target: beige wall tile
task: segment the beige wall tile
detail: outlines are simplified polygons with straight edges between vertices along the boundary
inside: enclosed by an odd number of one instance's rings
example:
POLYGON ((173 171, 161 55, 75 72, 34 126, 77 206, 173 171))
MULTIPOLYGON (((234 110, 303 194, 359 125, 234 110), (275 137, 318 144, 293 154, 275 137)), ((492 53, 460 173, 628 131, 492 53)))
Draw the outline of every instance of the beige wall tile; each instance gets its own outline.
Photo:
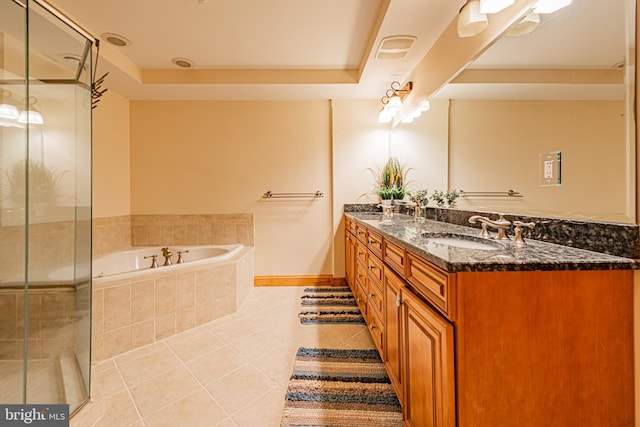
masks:
POLYGON ((178 275, 177 290, 177 308, 178 310, 195 307, 196 289, 196 272, 188 272, 186 273, 182 273, 178 275))
POLYGON ((213 309, 213 303, 208 303, 206 304, 202 304, 196 305, 196 325, 201 325, 208 322, 214 320, 213 309))
POLYGON ((155 283, 155 316, 164 315, 171 313, 175 313, 177 304, 177 279, 175 275, 158 278, 155 283))
POLYGON ((131 315, 131 322, 134 323, 140 322, 146 320, 153 319, 155 312, 155 280, 146 280, 132 283, 131 288, 131 304, 132 308, 131 315))
POLYGON ((113 331, 104 333, 104 354, 106 358, 112 357, 118 354, 122 353, 131 349, 131 327, 129 326, 113 331))
POLYGON ((155 339, 157 340, 166 338, 176 333, 176 314, 174 311, 173 313, 156 316, 155 321, 155 339))
POLYGON ((176 333, 182 332, 192 328, 196 326, 196 322, 195 315, 196 311, 195 307, 191 307, 185 309, 179 310, 176 315, 176 333))
POLYGON ((129 283, 104 290, 104 330, 107 332, 122 328, 131 324, 131 287, 129 283))
POLYGON ((153 319, 149 319, 138 323, 131 324, 131 348, 137 348, 145 345, 154 342, 155 338, 155 323, 153 319))
POLYGON ((212 303, 214 298, 214 274, 212 269, 198 271, 196 274, 196 306, 204 304, 212 303))

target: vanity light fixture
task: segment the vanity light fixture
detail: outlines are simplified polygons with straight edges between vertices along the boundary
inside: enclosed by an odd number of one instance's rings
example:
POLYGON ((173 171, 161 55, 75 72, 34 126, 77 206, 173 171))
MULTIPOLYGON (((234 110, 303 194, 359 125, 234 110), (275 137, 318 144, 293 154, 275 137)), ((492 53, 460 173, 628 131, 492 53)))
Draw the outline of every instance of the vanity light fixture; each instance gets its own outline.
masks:
POLYGON ((401 123, 413 123, 414 119, 422 115, 422 113, 430 110, 430 101, 427 99, 420 103, 405 117, 401 121, 401 123))
POLYGON ((7 90, 2 90, 1 93, 2 98, 2 102, 0 105, 0 119, 17 120, 19 116, 19 111, 16 105, 11 98, 12 93, 7 90))
POLYGON ((389 123, 398 113, 402 107, 402 103, 412 90, 414 84, 410 81, 403 86, 397 81, 394 81, 381 99, 383 105, 378 115, 378 123, 389 123))
POLYGON ((480 12, 480 0, 469 0, 462 8, 458 16, 457 27, 458 36, 462 38, 475 36, 486 29, 488 26, 488 20, 486 14, 480 12))
POLYGON ((518 22, 508 29, 505 35, 512 37, 519 37, 526 34, 531 33, 537 27, 540 22, 539 14, 531 12, 526 15, 518 22))
POLYGON ((489 14, 497 13, 510 6, 514 4, 516 0, 480 0, 480 13, 489 14))
POLYGON ((43 117, 41 113, 35 108, 35 104, 38 100, 34 97, 29 97, 27 110, 21 111, 18 118, 19 123, 40 125, 44 123, 43 117))
POLYGON ((552 13, 565 7, 571 4, 573 0, 538 0, 533 9, 533 13, 545 14, 552 13))

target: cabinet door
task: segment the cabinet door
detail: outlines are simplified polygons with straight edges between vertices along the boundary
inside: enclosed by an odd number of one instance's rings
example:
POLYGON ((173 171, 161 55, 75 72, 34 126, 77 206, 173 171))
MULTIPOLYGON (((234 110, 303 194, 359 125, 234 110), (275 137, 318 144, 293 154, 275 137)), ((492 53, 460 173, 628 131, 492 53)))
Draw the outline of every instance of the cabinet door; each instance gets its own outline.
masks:
POLYGON ((405 422, 407 426, 418 427, 455 427, 455 395, 453 326, 436 312, 410 292, 401 289, 403 310, 404 360, 403 370, 404 388, 404 402, 405 422))
POLYGON ((345 277, 348 284, 352 291, 354 290, 355 261, 355 236, 351 233, 349 231, 345 231, 345 277))
POLYGON ((386 365, 387 371, 401 403, 403 402, 403 386, 401 378, 401 317, 401 296, 400 291, 404 286, 404 282, 392 270, 385 266, 384 269, 384 306, 383 311, 385 330, 385 341, 383 359, 386 365))

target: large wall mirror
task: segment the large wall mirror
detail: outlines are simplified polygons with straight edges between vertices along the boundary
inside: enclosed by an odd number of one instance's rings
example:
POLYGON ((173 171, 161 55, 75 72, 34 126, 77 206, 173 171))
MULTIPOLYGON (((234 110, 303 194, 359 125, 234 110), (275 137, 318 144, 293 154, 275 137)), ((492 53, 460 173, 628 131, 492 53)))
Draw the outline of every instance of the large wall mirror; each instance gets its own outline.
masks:
POLYGON ((539 16, 540 22, 531 32, 517 36, 505 33, 452 80, 431 97, 435 105, 445 105, 448 110, 448 187, 465 190, 466 194, 459 203, 459 208, 614 222, 635 223, 636 169, 634 100, 635 86, 635 0, 573 0, 572 4, 552 14, 539 16))

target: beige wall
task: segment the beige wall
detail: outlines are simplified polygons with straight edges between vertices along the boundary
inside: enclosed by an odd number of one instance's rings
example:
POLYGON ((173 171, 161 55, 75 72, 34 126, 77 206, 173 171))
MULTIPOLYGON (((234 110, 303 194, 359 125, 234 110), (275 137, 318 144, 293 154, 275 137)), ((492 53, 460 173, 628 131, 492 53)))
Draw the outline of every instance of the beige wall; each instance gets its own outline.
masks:
POLYGON ((333 187, 333 217, 334 273, 336 277, 344 277, 343 206, 349 203, 373 203, 379 200, 372 192, 375 180, 370 169, 382 166, 389 156, 396 156, 402 164, 412 169, 407 176, 410 180, 409 189, 426 188, 430 190, 446 188, 447 168, 448 126, 448 102, 440 100, 432 103, 432 109, 417 119, 410 125, 401 124, 394 127, 377 123, 377 114, 381 105, 379 100, 334 100, 332 104, 333 108, 333 161, 332 165, 333 187))
POLYGON ((157 214, 255 213, 256 276, 318 275, 332 273, 330 109, 329 101, 285 102, 183 102, 133 101, 131 105, 131 215, 157 214), (324 198, 264 200, 261 195, 269 190, 276 192, 325 192, 324 198))
POLYGON ((524 198, 461 198, 460 207, 497 210, 508 212, 552 214, 561 217, 581 217, 593 219, 628 222, 626 199, 626 176, 625 115, 623 102, 590 101, 463 101, 451 101, 450 187, 470 191, 504 191, 511 189, 522 193, 524 198), (562 151, 562 186, 541 186, 540 153, 562 151))
POLYGON ((93 218, 99 218, 130 215, 130 172, 129 101, 113 91, 107 91, 103 96, 93 114, 93 218))

